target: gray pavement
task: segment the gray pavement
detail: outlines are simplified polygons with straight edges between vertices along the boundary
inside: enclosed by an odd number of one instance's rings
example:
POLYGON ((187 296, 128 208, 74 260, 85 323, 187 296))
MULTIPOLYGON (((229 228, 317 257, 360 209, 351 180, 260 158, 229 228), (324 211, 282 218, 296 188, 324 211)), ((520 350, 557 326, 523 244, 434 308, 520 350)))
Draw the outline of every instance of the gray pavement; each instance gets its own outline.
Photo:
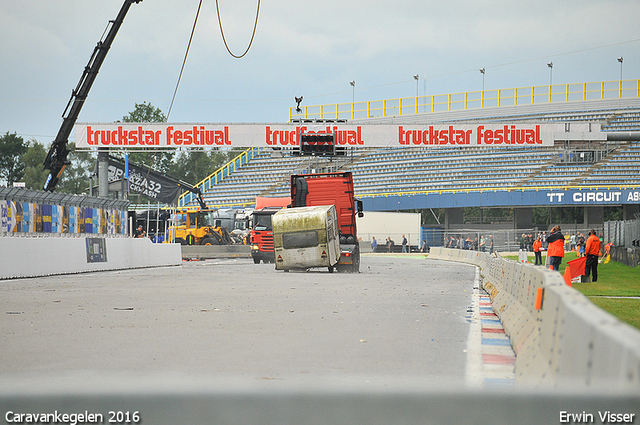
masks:
POLYGON ((184 263, 180 266, 0 281, 0 378, 5 381, 31 379, 47 376, 127 375, 143 374, 257 381, 313 382, 319 380, 362 382, 404 380, 431 382, 464 383, 469 331, 468 309, 472 301, 475 267, 454 263, 430 260, 418 255, 393 256, 369 255, 362 257, 361 274, 330 274, 325 270, 286 273, 274 271, 273 265, 254 265, 250 259, 223 259, 184 263))

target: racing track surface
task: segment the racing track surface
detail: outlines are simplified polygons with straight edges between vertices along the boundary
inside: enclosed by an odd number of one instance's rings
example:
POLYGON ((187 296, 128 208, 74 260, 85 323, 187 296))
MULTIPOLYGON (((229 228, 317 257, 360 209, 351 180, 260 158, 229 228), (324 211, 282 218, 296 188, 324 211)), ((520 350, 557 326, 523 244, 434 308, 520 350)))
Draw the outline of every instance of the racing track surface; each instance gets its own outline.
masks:
POLYGON ((360 274, 330 274, 325 270, 286 273, 274 271, 273 265, 254 265, 250 259, 223 259, 184 263, 180 266, 0 281, 1 344, 0 349, 0 377, 7 380, 50 376, 82 376, 88 372, 106 375, 134 376, 138 374, 255 380, 381 382, 401 379, 433 383, 464 384, 470 323, 468 310, 472 302, 475 268, 457 263, 429 260, 421 256, 391 256, 363 255, 360 274))

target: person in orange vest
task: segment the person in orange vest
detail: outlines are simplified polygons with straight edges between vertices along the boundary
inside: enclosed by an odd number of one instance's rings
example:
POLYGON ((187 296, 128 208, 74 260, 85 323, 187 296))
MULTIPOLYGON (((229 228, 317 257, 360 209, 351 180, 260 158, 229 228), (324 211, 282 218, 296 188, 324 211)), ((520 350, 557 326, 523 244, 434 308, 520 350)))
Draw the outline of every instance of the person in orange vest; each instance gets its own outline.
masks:
POLYGON ((565 239, 561 231, 560 226, 556 225, 552 230, 550 235, 547 238, 548 246, 547 255, 549 259, 549 263, 555 271, 559 271, 559 267, 561 263, 564 256, 565 239))
POLYGON ((542 260, 541 249, 542 245, 541 238, 539 235, 536 240, 533 243, 533 249, 535 256, 535 264, 533 265, 543 265, 542 260))
POLYGON ((589 233, 589 236, 586 242, 585 249, 586 257, 585 274, 587 277, 592 276, 592 282, 597 282, 598 275, 597 271, 598 261, 599 257, 602 255, 601 250, 601 243, 600 239, 596 236, 596 232, 592 229, 589 233))

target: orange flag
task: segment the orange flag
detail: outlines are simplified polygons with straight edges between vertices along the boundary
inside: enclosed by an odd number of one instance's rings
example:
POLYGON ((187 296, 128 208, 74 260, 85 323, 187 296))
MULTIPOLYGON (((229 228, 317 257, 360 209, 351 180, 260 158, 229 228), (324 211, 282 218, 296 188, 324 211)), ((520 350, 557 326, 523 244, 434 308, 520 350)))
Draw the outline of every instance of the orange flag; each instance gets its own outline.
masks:
POLYGON ((586 257, 583 257, 567 262, 567 266, 564 273, 564 278, 565 282, 568 286, 572 286, 571 281, 572 279, 585 274, 586 257))
POLYGON ((571 271, 571 278, 575 278, 579 276, 581 276, 585 274, 586 261, 586 256, 568 262, 567 265, 570 267, 571 271))

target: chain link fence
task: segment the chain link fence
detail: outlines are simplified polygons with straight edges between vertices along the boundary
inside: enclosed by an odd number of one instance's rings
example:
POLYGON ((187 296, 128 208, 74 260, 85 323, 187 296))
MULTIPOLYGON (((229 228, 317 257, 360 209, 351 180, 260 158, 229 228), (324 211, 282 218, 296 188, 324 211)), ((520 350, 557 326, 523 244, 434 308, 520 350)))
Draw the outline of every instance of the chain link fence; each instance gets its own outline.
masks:
POLYGON ((630 247, 634 246, 634 241, 640 241, 640 219, 634 219, 636 220, 614 221, 604 222, 604 241, 613 243, 616 246, 621 246, 630 247))
POLYGON ((616 221, 604 222, 604 243, 611 242, 614 246, 610 247, 611 260, 622 263, 632 267, 637 267, 640 263, 640 216, 634 220, 616 221))

